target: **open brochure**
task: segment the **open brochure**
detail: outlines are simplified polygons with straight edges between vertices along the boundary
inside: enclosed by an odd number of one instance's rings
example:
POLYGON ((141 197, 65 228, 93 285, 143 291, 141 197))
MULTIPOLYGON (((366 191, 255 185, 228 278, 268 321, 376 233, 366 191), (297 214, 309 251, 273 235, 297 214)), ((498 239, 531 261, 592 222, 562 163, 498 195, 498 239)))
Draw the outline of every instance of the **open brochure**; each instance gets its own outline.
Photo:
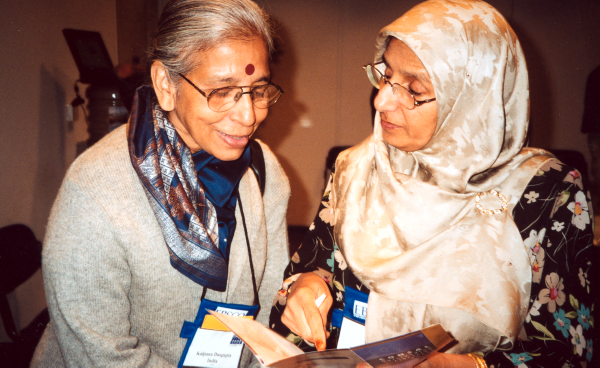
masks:
POLYGON ((348 349, 338 349, 305 353, 295 345, 283 337, 256 321, 222 314, 217 312, 210 311, 210 313, 240 338, 249 347, 264 366, 277 368, 290 367, 357 367, 361 368, 376 367, 393 367, 412 368, 452 341, 452 337, 438 324, 427 328, 400 336, 348 349))

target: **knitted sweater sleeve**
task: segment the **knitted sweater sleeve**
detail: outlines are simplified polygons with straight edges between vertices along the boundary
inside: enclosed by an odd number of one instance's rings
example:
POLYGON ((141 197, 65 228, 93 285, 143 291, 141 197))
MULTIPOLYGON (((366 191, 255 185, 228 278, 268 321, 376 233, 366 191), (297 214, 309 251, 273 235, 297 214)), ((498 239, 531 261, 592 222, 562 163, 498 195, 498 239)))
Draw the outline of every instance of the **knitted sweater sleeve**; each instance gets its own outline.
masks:
POLYGON ((63 362, 68 366, 85 366, 172 367, 165 359, 153 353, 151 347, 130 334, 129 316, 131 309, 128 293, 131 283, 130 271, 126 259, 126 252, 113 232, 108 219, 93 193, 89 193, 68 176, 62 186, 51 214, 43 250, 43 272, 52 325, 59 344, 63 362))
POLYGON ((266 264, 259 295, 262 307, 257 319, 267 326, 271 303, 283 279, 283 271, 289 260, 289 251, 287 231, 286 213, 290 194, 290 187, 288 179, 274 155, 266 145, 261 144, 264 153, 266 170, 266 183, 263 201, 267 232, 267 239, 268 243, 266 264))

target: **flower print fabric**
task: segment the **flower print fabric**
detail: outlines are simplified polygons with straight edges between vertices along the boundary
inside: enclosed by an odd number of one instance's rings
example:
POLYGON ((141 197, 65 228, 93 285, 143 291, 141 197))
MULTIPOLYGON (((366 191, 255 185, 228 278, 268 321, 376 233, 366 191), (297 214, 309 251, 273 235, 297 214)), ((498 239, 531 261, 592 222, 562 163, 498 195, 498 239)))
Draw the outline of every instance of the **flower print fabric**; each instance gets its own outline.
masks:
POLYGON ((571 323, 570 319, 566 317, 565 312, 561 307, 558 311, 553 313, 553 315, 555 319, 554 325, 556 329, 562 333, 565 338, 568 337, 570 328, 571 327, 571 323))
POLYGON ((488 365, 498 368, 517 367, 596 367, 598 358, 594 355, 592 338, 598 334, 593 325, 594 280, 597 274, 593 265, 600 260, 600 250, 593 245, 592 213, 574 213, 571 208, 575 208, 577 201, 582 208, 590 209, 588 194, 582 198, 578 193, 588 193, 578 171, 555 160, 543 165, 529 184, 525 193, 535 192, 540 195, 534 202, 523 196, 514 210, 514 218, 526 244, 533 244, 532 283, 529 314, 511 352, 496 351, 487 353, 485 359, 488 365))
POLYGON ((585 194, 581 191, 578 191, 575 197, 575 200, 570 203, 567 208, 573 213, 572 224, 578 227, 579 229, 584 230, 586 226, 590 224, 590 217, 588 209, 588 206, 585 194))
POLYGON ((563 291, 564 287, 563 280, 557 274, 553 272, 545 277, 546 283, 547 288, 541 290, 539 294, 538 299, 542 304, 547 304, 548 310, 550 313, 554 313, 557 305, 562 306, 566 300, 566 296, 563 291))
MULTIPOLYGON (((592 267, 600 259, 598 247, 592 246, 592 229, 590 224, 582 230, 573 223, 574 214, 567 205, 575 200, 579 190, 587 194, 587 189, 571 180, 573 169, 553 159, 540 169, 537 176, 532 179, 524 193, 534 192, 539 194, 535 203, 523 195, 513 212, 514 218, 527 247, 531 248, 534 261, 531 266, 533 278, 528 313, 518 338, 512 350, 487 352, 485 359, 489 367, 502 368, 525 367, 597 367, 597 358, 593 350, 593 338, 596 334, 593 304, 597 271, 592 267), (540 254, 548 254, 540 267, 540 254), (535 273, 540 274, 536 282, 535 273)), ((328 281, 334 299, 332 309, 344 309, 344 287, 348 286, 369 294, 369 289, 358 280, 342 258, 336 259, 337 248, 333 234, 333 227, 317 216, 305 239, 285 271, 285 277, 304 272, 331 269, 327 261, 333 258, 333 272, 328 281)), ((279 320, 286 305, 275 301, 270 318, 272 328, 308 352, 315 348, 289 331, 279 320)), ((339 330, 329 325, 331 335, 327 342, 329 348, 336 347, 339 330)), ((329 204, 329 190, 321 201, 329 204)), ((327 207, 322 205, 319 212, 327 207)))

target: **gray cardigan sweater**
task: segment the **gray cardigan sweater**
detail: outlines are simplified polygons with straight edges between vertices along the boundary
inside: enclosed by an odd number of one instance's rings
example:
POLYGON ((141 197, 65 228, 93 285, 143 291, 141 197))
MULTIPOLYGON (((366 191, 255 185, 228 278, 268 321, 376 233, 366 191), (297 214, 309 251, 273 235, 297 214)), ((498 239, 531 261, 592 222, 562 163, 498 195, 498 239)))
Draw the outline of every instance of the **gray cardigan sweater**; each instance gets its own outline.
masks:
MULTIPOLYGON (((38 346, 31 365, 35 367, 115 367, 171 367, 177 364, 186 342, 179 334, 184 320, 193 321, 198 310, 203 288, 178 272, 170 264, 168 251, 160 228, 129 158, 125 126, 116 130, 85 152, 68 171, 51 212, 43 248, 43 271, 46 294, 51 320, 38 346)), ((266 168, 266 190, 262 197, 254 174, 250 168, 240 181, 239 188, 245 212, 261 306, 258 320, 266 325, 273 298, 281 283, 284 269, 288 261, 286 214, 290 190, 288 180, 273 153, 262 143, 266 168)), ((235 215, 238 223, 231 247, 227 290, 223 293, 207 289, 206 297, 214 301, 243 304, 252 304, 253 292, 246 242, 238 206, 235 215)), ((245 350, 241 366, 248 365, 252 354, 245 350)))

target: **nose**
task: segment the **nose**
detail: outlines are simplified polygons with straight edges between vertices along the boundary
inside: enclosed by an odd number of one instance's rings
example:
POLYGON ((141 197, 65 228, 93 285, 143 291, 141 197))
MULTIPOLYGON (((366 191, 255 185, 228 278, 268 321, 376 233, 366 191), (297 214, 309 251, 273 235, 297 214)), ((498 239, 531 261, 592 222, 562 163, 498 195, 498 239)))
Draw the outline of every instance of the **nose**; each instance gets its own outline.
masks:
POLYGON ((380 112, 389 111, 393 111, 398 108, 398 104, 393 94, 392 88, 386 83, 384 83, 379 90, 375 98, 374 103, 375 109, 380 112))
POLYGON ((256 116, 253 103, 249 93, 245 93, 240 96, 240 98, 232 109, 233 114, 231 115, 232 120, 236 121, 245 126, 252 127, 256 122, 256 116))

